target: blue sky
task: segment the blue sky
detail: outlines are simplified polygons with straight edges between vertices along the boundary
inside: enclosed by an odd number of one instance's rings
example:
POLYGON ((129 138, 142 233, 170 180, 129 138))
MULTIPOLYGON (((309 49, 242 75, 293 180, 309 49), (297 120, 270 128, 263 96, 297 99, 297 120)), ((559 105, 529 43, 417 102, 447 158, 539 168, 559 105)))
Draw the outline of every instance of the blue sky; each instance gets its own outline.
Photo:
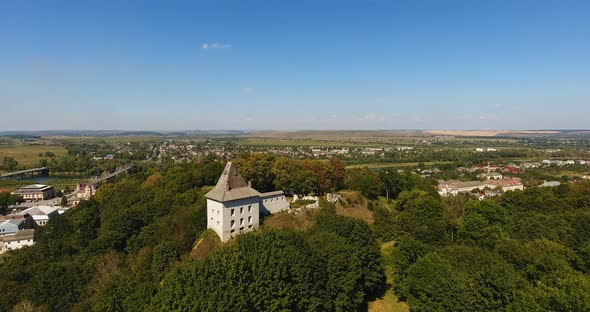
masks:
POLYGON ((590 1, 494 0, 316 1, 28 1, 0 1, 0 130, 80 129, 161 130, 184 129, 509 129, 590 128, 590 1))

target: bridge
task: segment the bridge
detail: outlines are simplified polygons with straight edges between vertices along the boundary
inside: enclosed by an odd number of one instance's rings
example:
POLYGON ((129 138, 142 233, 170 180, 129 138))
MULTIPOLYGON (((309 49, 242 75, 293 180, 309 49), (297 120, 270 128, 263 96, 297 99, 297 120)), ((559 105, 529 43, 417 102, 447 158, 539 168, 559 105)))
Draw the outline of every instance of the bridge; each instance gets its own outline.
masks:
POLYGON ((41 168, 36 168, 30 169, 11 172, 0 175, 0 180, 8 180, 13 179, 22 180, 26 177, 32 177, 36 175, 39 176, 44 176, 48 175, 49 171, 50 170, 46 167, 39 167, 41 168))
POLYGON ((102 175, 98 176, 94 176, 90 178, 88 183, 92 185, 96 185, 107 180, 112 178, 131 169, 133 165, 130 163, 119 167, 114 171, 112 172, 104 172, 102 175))

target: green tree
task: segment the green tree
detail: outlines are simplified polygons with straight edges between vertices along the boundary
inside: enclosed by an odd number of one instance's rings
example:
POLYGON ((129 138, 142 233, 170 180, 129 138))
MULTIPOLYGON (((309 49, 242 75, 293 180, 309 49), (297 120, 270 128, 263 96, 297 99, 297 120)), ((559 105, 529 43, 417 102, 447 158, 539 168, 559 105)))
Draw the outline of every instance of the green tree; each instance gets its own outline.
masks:
POLYGON ((362 168, 355 168, 348 170, 347 175, 345 182, 347 188, 349 189, 358 191, 364 196, 372 199, 377 197, 382 187, 382 183, 377 173, 371 170, 367 167, 362 168))
POLYGON ((2 166, 1 164, 0 168, 6 171, 12 171, 16 170, 18 165, 18 161, 12 157, 4 157, 2 161, 2 166))

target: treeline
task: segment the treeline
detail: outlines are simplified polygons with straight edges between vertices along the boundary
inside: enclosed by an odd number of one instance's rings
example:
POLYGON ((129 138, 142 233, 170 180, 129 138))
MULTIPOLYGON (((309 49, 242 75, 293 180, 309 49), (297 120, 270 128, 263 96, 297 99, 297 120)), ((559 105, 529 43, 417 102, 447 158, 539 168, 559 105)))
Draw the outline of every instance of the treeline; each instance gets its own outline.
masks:
POLYGON ((528 149, 514 148, 504 148, 494 152, 475 152, 475 147, 471 148, 431 148, 418 148, 407 151, 392 151, 370 156, 364 155, 353 155, 353 157, 346 162, 358 164, 367 163, 387 163, 438 162, 446 161, 449 162, 455 162, 463 164, 478 164, 493 161, 504 161, 511 158, 527 158, 543 156, 543 153, 528 149))
POLYGON ((163 168, 145 168, 138 173, 101 187, 93 200, 84 202, 66 213, 53 219, 45 226, 36 230, 34 246, 5 254, 0 257, 0 311, 10 311, 15 306, 33 306, 35 311, 144 311, 153 295, 157 293, 160 281, 174 262, 191 249, 195 239, 206 227, 206 213, 203 186, 214 184, 223 169, 223 163, 212 162, 197 164, 184 164, 163 168))
POLYGON ((138 172, 102 186, 94 198, 55 218, 35 232, 35 246, 5 253, 0 258, 0 311, 10 311, 14 308, 38 311, 98 311, 239 310, 352 311, 365 307, 367 301, 384 288, 385 278, 378 245, 372 230, 366 222, 335 215, 333 207, 326 207, 316 214, 315 227, 305 232, 280 231, 265 229, 242 236, 213 253, 204 260, 190 260, 189 254, 197 238, 206 228, 205 190, 201 187, 215 184, 224 167, 222 162, 203 163, 141 168, 138 172))
POLYGON ((12 194, 8 192, 0 192, 0 215, 4 215, 4 214, 8 213, 8 207, 17 204, 21 203, 23 200, 22 196, 14 194, 12 194))
POLYGON ((295 159, 259 153, 243 154, 234 161, 242 175, 253 183, 253 187, 260 191, 268 191, 279 189, 295 194, 312 194, 320 195, 328 192, 341 190, 345 188, 358 191, 364 196, 374 200, 377 196, 395 197, 402 191, 416 188, 430 192, 434 192, 435 181, 423 178, 410 172, 400 173, 395 169, 372 170, 368 168, 355 168, 346 170, 342 161, 338 157, 333 157, 327 160, 317 160, 295 159))
POLYGON ((332 211, 322 211, 317 214, 315 227, 308 232, 295 232, 264 229, 257 233, 240 236, 236 242, 225 246, 204 261, 195 260, 174 270, 163 282, 163 286, 152 304, 152 311, 357 311, 366 304, 366 300, 384 287, 385 277, 378 246, 370 228, 366 222, 335 215, 332 211))
POLYGON ((396 293, 416 311, 590 311, 590 183, 567 184, 554 188, 531 188, 524 191, 511 192, 492 200, 477 201, 464 197, 449 197, 441 200, 438 196, 417 190, 401 193, 396 201, 395 209, 391 210, 379 207, 375 208, 375 232, 383 240, 395 239, 398 243, 385 263, 395 269, 395 279, 394 286, 396 293))
POLYGON ((344 185, 344 181, 346 172, 343 162, 337 158, 332 158, 327 161, 293 159, 260 153, 242 154, 234 161, 242 176, 246 179, 252 181, 253 187, 262 192, 278 189, 286 191, 295 194, 323 194, 330 191, 341 189, 344 185))

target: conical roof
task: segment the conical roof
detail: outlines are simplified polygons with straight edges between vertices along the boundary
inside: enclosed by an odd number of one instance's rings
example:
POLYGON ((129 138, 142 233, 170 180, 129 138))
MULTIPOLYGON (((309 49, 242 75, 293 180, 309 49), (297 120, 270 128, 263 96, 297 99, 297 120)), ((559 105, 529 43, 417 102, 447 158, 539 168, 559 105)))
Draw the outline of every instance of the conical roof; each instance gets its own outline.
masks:
POLYGON ((241 176, 235 167, 232 162, 228 162, 215 187, 205 195, 206 198, 221 202, 253 197, 260 196, 260 193, 249 186, 245 179, 241 176))

